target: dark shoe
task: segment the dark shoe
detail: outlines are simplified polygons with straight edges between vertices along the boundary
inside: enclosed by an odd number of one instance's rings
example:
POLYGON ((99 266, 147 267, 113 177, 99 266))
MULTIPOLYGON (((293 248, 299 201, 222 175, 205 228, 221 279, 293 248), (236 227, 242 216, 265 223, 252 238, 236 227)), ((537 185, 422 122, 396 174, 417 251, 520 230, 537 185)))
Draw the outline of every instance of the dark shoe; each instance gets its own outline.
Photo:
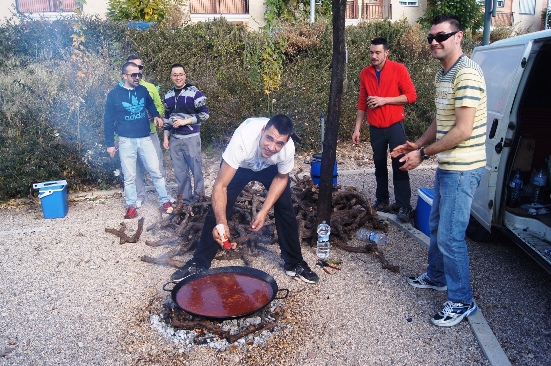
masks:
POLYGON ((285 265, 286 274, 292 277, 298 277, 305 282, 310 283, 318 283, 319 279, 318 275, 309 268, 305 261, 295 265, 285 265))
POLYGON ((178 282, 191 275, 196 274, 202 272, 206 270, 207 269, 203 267, 198 265, 195 261, 188 261, 183 267, 179 269, 171 275, 171 281, 176 282, 178 282))
POLYGON ((169 201, 168 201, 164 203, 161 208, 163 209, 161 210, 165 213, 171 214, 172 213, 174 209, 172 203, 169 201))
POLYGON ((387 212, 391 209, 390 208, 388 203, 378 202, 376 204, 372 206, 373 209, 377 211, 383 212, 387 212))
POLYGON ((431 322, 436 326, 449 327, 453 326, 459 323, 464 318, 469 316, 477 311, 477 306, 475 301, 469 304, 459 303, 455 303, 451 301, 447 301, 444 305, 444 309, 436 314, 431 318, 431 322))
POLYGON ((428 276, 426 272, 424 273, 418 277, 409 277, 407 278, 407 282, 412 286, 417 288, 428 289, 433 289, 439 291, 446 291, 447 289, 447 285, 439 285, 432 281, 428 276))
POLYGON ((138 215, 136 207, 132 206, 129 206, 124 217, 126 219, 132 219, 136 217, 138 215))
POLYGON ((398 212, 397 217, 400 221, 404 223, 408 223, 410 219, 410 217, 411 209, 410 209, 406 207, 400 207, 398 212))

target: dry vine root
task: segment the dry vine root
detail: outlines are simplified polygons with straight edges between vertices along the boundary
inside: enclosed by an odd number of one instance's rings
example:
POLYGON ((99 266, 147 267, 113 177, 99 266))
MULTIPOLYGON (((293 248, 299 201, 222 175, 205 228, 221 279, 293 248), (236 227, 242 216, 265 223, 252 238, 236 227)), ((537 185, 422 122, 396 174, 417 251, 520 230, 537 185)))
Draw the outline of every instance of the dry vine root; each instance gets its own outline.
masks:
POLYGON ((136 233, 129 237, 125 232, 127 228, 124 222, 120 223, 119 229, 105 228, 105 232, 113 234, 120 238, 120 244, 131 243, 136 243, 139 239, 143 230, 144 219, 143 217, 138 220, 138 227, 136 233))
MULTIPOLYGON (((331 240, 334 245, 349 251, 371 253, 378 258, 384 268, 397 272, 399 268, 388 263, 380 249, 370 244, 364 247, 352 247, 347 244, 358 229, 367 226, 384 232, 388 232, 388 221, 378 220, 369 200, 354 187, 341 187, 335 184, 332 199, 333 210, 330 221, 332 229, 331 240)), ((267 191, 260 183, 251 182, 244 190, 235 203, 232 216, 228 223, 232 241, 238 245, 234 250, 220 252, 216 259, 241 259, 245 265, 250 265, 252 258, 265 251, 264 246, 277 243, 278 239, 272 209, 268 215, 264 227, 258 232, 249 232, 249 225, 253 218, 263 205, 267 191)), ((170 231, 173 235, 157 241, 147 241, 146 244, 152 246, 169 246, 174 248, 157 258, 145 256, 141 260, 151 263, 180 267, 184 261, 173 258, 194 251, 201 236, 203 224, 210 205, 210 197, 202 196, 197 202, 187 205, 147 227, 147 231, 170 231)), ((316 215, 319 189, 307 175, 299 179, 296 175, 291 178, 293 183, 291 189, 301 242, 314 247, 317 240, 317 219, 316 215)), ((121 230, 115 230, 114 234, 120 236, 121 230)))

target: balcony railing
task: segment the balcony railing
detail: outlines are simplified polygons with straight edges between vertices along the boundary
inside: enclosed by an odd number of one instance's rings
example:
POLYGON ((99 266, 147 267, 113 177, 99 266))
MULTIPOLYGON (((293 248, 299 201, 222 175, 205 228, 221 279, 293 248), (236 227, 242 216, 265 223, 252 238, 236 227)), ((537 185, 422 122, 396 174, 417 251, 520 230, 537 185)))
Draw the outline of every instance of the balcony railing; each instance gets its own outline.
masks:
POLYGON ((249 0, 190 0, 190 13, 193 14, 249 14, 249 0))
POLYGON ((381 4, 377 3, 371 4, 364 2, 360 7, 358 4, 358 0, 351 0, 347 1, 346 14, 346 19, 360 19, 364 20, 387 19, 392 19, 392 4, 381 4))
POLYGON ((76 8, 74 0, 16 0, 15 2, 17 11, 21 13, 34 13, 57 12, 73 12, 76 8))
POLYGON ((362 19, 368 19, 366 20, 375 19, 392 19, 392 4, 385 5, 381 4, 364 4, 362 8, 362 19))
POLYGON ((493 27, 494 26, 512 26, 514 23, 514 13, 510 12, 497 12, 496 17, 491 18, 493 27))

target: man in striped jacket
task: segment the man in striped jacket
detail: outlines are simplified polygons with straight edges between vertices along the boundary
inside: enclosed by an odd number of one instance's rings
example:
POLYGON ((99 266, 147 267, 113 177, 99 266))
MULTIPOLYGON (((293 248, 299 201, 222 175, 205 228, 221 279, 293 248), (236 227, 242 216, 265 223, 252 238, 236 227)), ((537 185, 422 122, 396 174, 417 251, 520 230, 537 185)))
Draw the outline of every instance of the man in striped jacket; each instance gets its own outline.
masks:
POLYGON ((173 164, 174 172, 178 187, 178 196, 177 210, 184 205, 196 201, 200 194, 204 194, 205 188, 202 170, 201 142, 200 133, 201 123, 209 119, 209 112, 206 102, 206 96, 195 86, 187 82, 186 74, 183 65, 175 64, 171 66, 171 79, 175 85, 164 96, 165 110, 164 144, 165 149, 170 149, 170 154, 173 164), (190 171, 193 176, 193 189, 191 185, 190 171))

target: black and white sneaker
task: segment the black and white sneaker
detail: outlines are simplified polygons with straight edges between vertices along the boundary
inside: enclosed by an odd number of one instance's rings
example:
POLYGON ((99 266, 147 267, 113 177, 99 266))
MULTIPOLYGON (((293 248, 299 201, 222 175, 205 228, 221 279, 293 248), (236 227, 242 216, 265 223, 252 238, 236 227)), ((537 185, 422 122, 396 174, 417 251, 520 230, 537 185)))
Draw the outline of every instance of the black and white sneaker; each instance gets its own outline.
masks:
POLYGON ((298 277, 302 280, 307 283, 318 283, 319 279, 318 275, 309 268, 306 262, 302 261, 302 262, 295 265, 285 265, 286 274, 292 277, 298 277))
POLYGON ((417 288, 428 289, 433 289, 439 291, 446 291, 447 289, 447 285, 439 285, 437 284, 429 278, 426 272, 421 275, 417 277, 409 277, 407 278, 407 282, 412 286, 417 288))
POLYGON ((202 272, 206 270, 207 269, 203 267, 198 265, 195 261, 188 261, 183 267, 179 269, 171 275, 171 281, 176 282, 178 282, 191 275, 202 272))
POLYGON ((431 320, 432 324, 443 327, 450 327, 455 325, 462 321, 462 319, 471 315, 477 311, 477 305, 475 301, 469 304, 459 303, 455 303, 451 301, 447 301, 444 305, 444 308, 432 317, 431 320))

